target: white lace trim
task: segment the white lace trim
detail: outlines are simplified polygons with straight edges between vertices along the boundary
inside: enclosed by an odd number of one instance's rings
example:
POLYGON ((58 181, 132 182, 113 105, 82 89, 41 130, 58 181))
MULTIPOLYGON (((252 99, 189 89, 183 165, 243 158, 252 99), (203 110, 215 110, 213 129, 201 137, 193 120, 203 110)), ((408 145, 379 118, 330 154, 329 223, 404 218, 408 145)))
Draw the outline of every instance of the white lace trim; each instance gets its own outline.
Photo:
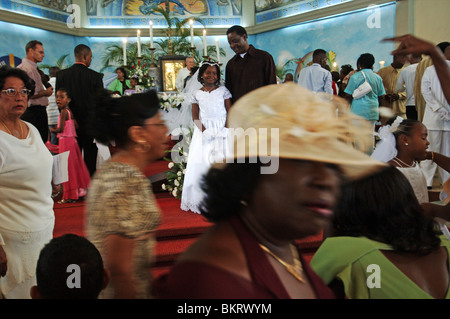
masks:
POLYGON ((37 262, 41 249, 52 239, 53 235, 54 221, 41 230, 33 232, 19 232, 2 229, 1 231, 5 244, 3 247, 7 257, 7 265, 8 269, 5 277, 0 278, 0 285, 2 293, 5 295, 17 286, 23 283, 29 279, 35 276, 37 262))
POLYGON ((201 214, 200 209, 199 211, 200 202, 196 203, 192 203, 188 202, 189 203, 183 202, 182 201, 180 208, 185 211, 190 211, 199 214, 201 214))

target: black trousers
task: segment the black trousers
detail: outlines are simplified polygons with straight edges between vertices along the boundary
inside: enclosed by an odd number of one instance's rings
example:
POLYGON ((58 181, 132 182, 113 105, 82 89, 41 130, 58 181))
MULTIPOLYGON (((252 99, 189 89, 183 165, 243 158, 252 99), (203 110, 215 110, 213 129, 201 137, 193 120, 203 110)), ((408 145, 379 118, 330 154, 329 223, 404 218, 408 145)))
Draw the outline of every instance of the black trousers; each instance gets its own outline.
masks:
POLYGON ((77 130, 77 136, 78 134, 77 140, 78 144, 83 155, 83 158, 91 177, 92 177, 96 170, 97 158, 98 149, 96 145, 92 136, 87 135, 79 130, 77 130))
POLYGON ((406 113, 407 119, 413 119, 417 120, 418 118, 418 113, 415 105, 409 105, 407 106, 406 107, 406 113))
POLYGON ((48 119, 46 110, 46 106, 38 105, 30 105, 25 112, 21 117, 21 119, 34 125, 38 130, 44 143, 47 142, 49 134, 48 119))

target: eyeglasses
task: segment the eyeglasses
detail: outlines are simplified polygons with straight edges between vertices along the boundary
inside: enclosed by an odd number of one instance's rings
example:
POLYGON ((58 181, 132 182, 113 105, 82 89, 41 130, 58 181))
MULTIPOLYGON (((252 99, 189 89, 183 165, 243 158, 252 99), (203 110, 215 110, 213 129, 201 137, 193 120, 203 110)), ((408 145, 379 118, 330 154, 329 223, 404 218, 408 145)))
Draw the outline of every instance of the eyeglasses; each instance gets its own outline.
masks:
POLYGON ((22 89, 18 90, 10 88, 11 89, 7 89, 0 91, 2 92, 8 96, 13 97, 14 97, 18 94, 20 94, 23 98, 31 93, 31 90, 26 89, 22 89))

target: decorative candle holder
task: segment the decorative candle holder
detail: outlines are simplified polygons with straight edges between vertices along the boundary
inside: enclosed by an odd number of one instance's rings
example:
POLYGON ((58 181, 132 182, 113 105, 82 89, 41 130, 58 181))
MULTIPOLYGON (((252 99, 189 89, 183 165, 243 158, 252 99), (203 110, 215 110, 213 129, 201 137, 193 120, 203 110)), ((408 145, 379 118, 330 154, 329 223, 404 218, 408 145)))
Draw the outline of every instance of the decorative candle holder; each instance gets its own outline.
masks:
POLYGON ((190 47, 192 53, 192 57, 194 58, 195 48, 197 47, 194 46, 192 47, 190 47))
POLYGON ((151 62, 150 67, 157 67, 157 66, 154 62, 154 52, 155 48, 150 48, 151 52, 151 62))

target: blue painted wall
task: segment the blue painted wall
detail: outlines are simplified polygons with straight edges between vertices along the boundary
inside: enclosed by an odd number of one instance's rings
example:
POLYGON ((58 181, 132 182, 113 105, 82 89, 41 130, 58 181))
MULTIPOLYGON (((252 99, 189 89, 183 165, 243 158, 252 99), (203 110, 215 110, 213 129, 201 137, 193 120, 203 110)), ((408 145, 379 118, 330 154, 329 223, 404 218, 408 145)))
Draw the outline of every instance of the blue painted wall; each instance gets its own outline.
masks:
MULTIPOLYGON (((380 43, 381 39, 395 35, 395 3, 377 8, 380 19, 379 27, 370 28, 366 22, 375 14, 372 10, 364 10, 316 21, 250 36, 249 43, 272 54, 276 63, 281 64, 292 58, 298 58, 318 48, 335 52, 337 65, 350 64, 356 67, 356 60, 361 53, 371 52, 375 57, 376 61, 375 70, 379 69, 379 60, 385 60, 388 66, 392 60, 390 53, 394 48, 394 43, 380 43)), ((25 57, 24 49, 27 42, 34 39, 43 42, 46 55, 42 63, 54 64, 61 55, 70 54, 66 61, 70 65, 74 62, 73 53, 73 48, 80 43, 86 44, 92 48, 94 57, 91 67, 96 70, 100 70, 102 66, 101 57, 106 47, 112 43, 121 44, 122 38, 77 37, 4 22, 0 22, 0 57, 11 53, 19 57, 25 57)), ((225 35, 220 37, 219 44, 226 51, 227 57, 220 60, 224 65, 234 54, 229 47, 225 35)), ((105 71, 105 79, 112 78, 114 66, 105 71)), ((215 45, 215 37, 207 37, 208 45, 215 45)), ((200 38, 196 38, 195 44, 199 49, 203 48, 200 38)), ((129 39, 130 43, 136 39, 129 39)), ((144 38, 143 43, 148 40, 144 38)))

